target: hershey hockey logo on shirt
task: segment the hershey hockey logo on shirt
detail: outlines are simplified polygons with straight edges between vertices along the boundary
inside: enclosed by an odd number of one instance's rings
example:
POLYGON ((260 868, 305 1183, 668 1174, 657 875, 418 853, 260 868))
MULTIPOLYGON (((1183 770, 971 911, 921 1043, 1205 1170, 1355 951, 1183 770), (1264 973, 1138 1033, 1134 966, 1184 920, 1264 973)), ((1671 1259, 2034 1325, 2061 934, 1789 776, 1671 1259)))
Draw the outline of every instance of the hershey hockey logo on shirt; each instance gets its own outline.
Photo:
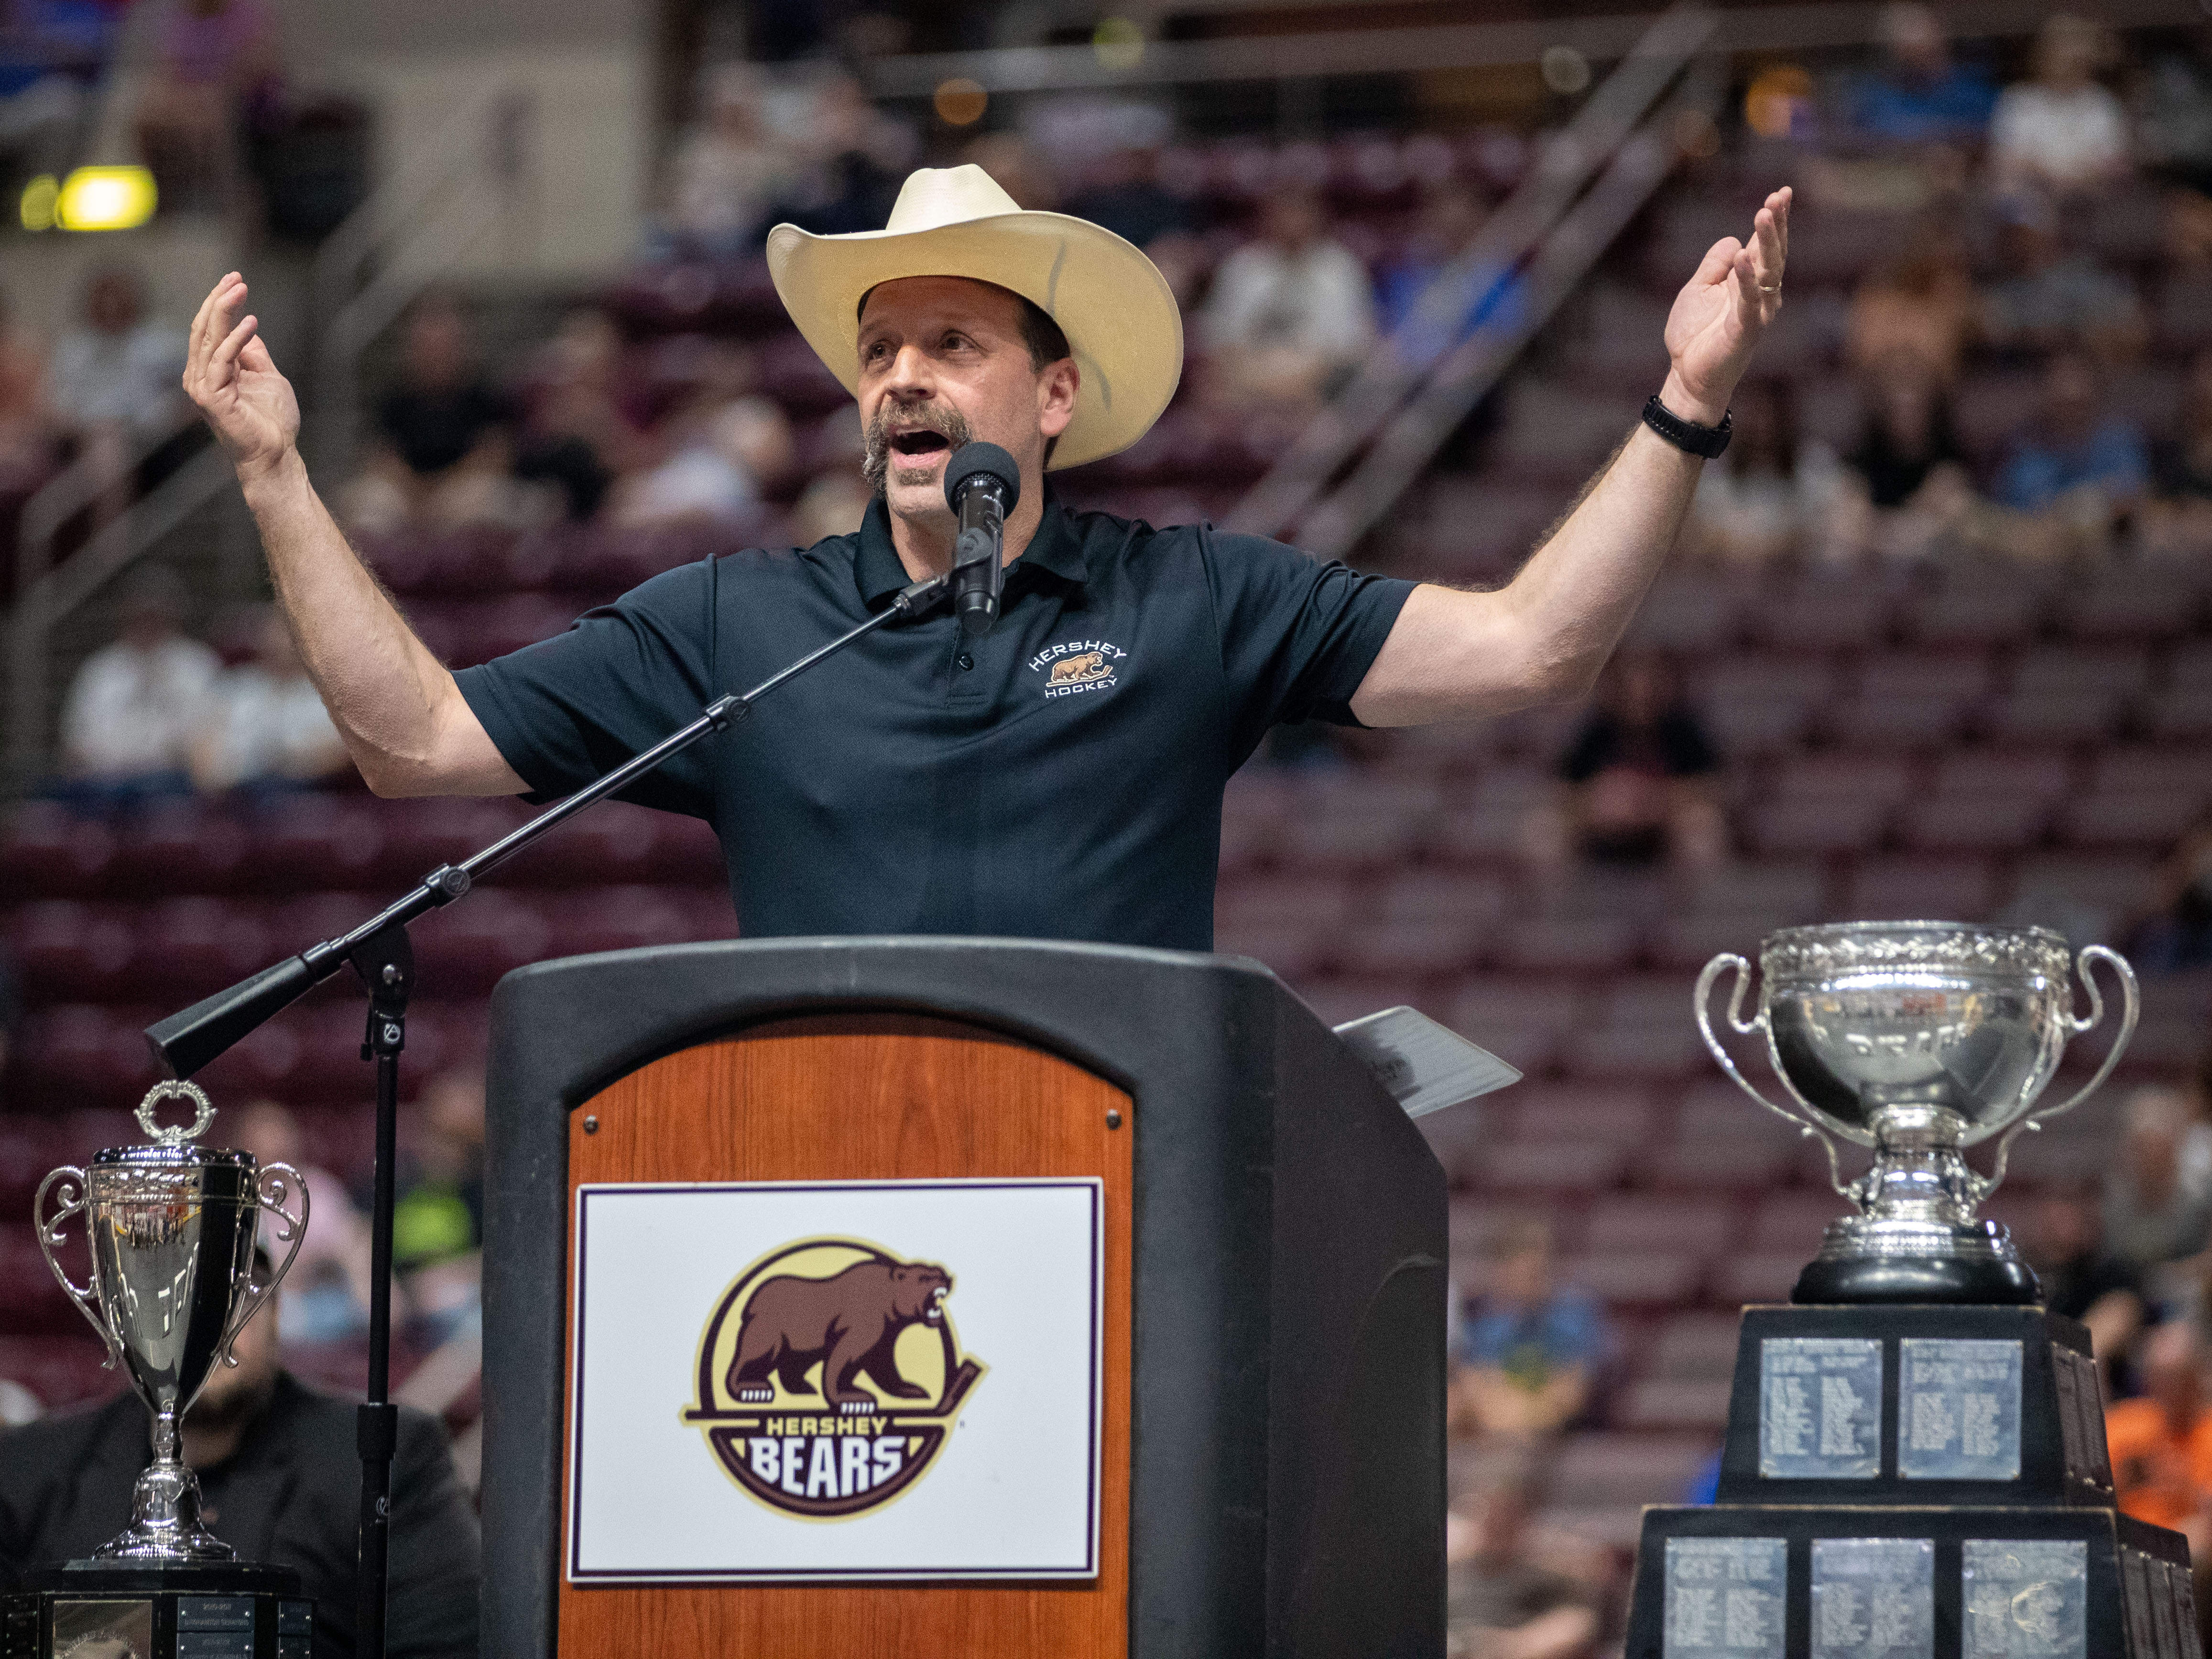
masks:
POLYGON ((1042 677, 1043 696, 1056 697, 1110 690, 1117 682, 1117 665, 1128 653, 1108 641, 1092 639, 1063 641, 1038 653, 1025 665, 1042 677))

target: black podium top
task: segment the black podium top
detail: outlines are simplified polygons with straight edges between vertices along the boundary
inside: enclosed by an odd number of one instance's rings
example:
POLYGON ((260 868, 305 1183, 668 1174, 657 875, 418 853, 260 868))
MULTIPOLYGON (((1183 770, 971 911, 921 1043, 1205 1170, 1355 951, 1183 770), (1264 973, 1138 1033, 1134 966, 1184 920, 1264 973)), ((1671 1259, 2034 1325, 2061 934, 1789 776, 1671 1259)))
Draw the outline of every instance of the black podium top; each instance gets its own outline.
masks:
POLYGON ((485 1650, 488 1655, 542 1656, 553 1649, 560 1513, 568 1114, 622 1075, 674 1051, 793 1013, 873 1010, 927 1013, 988 1027, 1059 1054, 1126 1089, 1140 1107, 1134 1121, 1134 1291, 1130 1653, 1140 1659, 1286 1653, 1433 1654, 1441 1644, 1445 1197, 1443 1173, 1418 1130, 1345 1045, 1266 969, 1251 961, 1149 949, 984 939, 887 938, 744 941, 610 953, 526 967, 502 981, 495 996, 488 1129, 484 1385, 485 1650))

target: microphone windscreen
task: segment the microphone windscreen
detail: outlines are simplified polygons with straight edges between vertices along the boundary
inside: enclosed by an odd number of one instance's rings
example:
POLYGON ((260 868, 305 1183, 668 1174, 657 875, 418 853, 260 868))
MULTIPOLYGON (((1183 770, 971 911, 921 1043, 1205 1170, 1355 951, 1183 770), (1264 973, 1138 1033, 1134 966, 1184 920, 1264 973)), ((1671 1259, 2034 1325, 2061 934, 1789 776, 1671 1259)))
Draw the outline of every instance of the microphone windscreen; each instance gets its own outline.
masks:
POLYGON ((968 484, 981 476, 996 482, 1002 494, 1004 511, 1011 514, 1018 501, 1020 486, 1018 467, 1011 454, 1000 446, 982 441, 971 441, 953 453, 945 473, 947 503, 956 513, 960 509, 960 495, 968 484))

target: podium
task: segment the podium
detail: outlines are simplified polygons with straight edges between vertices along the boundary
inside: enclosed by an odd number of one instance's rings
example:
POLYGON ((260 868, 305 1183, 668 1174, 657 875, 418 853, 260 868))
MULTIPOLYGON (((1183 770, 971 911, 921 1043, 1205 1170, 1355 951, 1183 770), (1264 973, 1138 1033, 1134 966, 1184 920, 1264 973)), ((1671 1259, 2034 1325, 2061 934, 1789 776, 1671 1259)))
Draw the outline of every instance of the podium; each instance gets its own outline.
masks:
POLYGON ((484 1652, 488 1656, 792 1654, 835 1659, 915 1653, 1054 1659, 1436 1655, 1443 1647, 1444 1177, 1414 1125, 1345 1044, 1262 967, 1247 961, 1145 949, 956 939, 836 939, 684 945, 544 963, 507 975, 493 999, 484 1263, 484 1652))

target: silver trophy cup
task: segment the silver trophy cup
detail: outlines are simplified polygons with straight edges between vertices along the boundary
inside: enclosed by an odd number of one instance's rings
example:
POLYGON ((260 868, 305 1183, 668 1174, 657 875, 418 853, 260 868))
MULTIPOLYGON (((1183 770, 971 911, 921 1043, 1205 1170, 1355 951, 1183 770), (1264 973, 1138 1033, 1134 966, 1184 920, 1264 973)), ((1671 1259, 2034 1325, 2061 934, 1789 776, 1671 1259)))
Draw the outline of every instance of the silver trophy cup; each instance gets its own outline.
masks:
POLYGON ((2038 1285, 2001 1224, 1976 1218, 1976 1206, 2002 1183, 2012 1140, 2087 1099, 2109 1076, 2136 1025, 2139 997, 2134 971, 2115 951, 2093 945, 2077 958, 2090 1009, 2085 1018, 2074 1015, 2073 959, 2063 938, 2046 930, 1899 921, 1780 929, 1761 942, 1758 1014, 1741 1018, 1751 968, 1740 955, 1718 955, 1701 971, 1695 991, 1698 1023, 1705 1044, 1724 1072, 1754 1100, 1824 1142, 1834 1188, 1859 1211, 1828 1225, 1822 1251, 1802 1274, 1792 1297, 1798 1303, 1935 1302, 2034 1303, 2038 1285), (2124 997, 2118 1032, 2094 1078, 2059 1105, 2036 1108, 2068 1042, 2100 1024, 2105 1005, 2090 970, 2100 960, 2117 975, 2124 997), (1721 976, 1735 975, 1725 1018, 1739 1036, 1759 1035, 1796 1109, 1769 1101, 1742 1076, 1709 1021, 1711 993, 1721 976), (1872 1166, 1855 1182, 1843 1180, 1833 1136, 1873 1150, 1872 1166), (1961 1148, 2000 1136, 1992 1174, 1981 1176, 1965 1164, 1961 1148))
POLYGON ((34 1219, 48 1265, 105 1343, 111 1369, 120 1358, 131 1384, 152 1413, 153 1461, 137 1481, 129 1528, 94 1553, 94 1559, 150 1566, 236 1559, 234 1552, 201 1527, 197 1477, 179 1458, 179 1424, 218 1363, 236 1364, 230 1345, 282 1280, 305 1235, 309 1197, 296 1171, 281 1163, 259 1170, 251 1153, 192 1146, 215 1115, 206 1095, 191 1084, 158 1085, 138 1107, 138 1120, 154 1144, 100 1152, 88 1170, 65 1165, 46 1176, 34 1199, 34 1219), (54 1255, 71 1217, 85 1216, 91 1252, 90 1283, 76 1285, 54 1255), (266 1283, 256 1285, 252 1275, 258 1218, 264 1207, 276 1218, 275 1243, 289 1243, 266 1283), (157 1127, 152 1109, 162 1098, 185 1098, 198 1107, 196 1121, 183 1129, 157 1127), (49 1192, 58 1206, 48 1219, 49 1192))

